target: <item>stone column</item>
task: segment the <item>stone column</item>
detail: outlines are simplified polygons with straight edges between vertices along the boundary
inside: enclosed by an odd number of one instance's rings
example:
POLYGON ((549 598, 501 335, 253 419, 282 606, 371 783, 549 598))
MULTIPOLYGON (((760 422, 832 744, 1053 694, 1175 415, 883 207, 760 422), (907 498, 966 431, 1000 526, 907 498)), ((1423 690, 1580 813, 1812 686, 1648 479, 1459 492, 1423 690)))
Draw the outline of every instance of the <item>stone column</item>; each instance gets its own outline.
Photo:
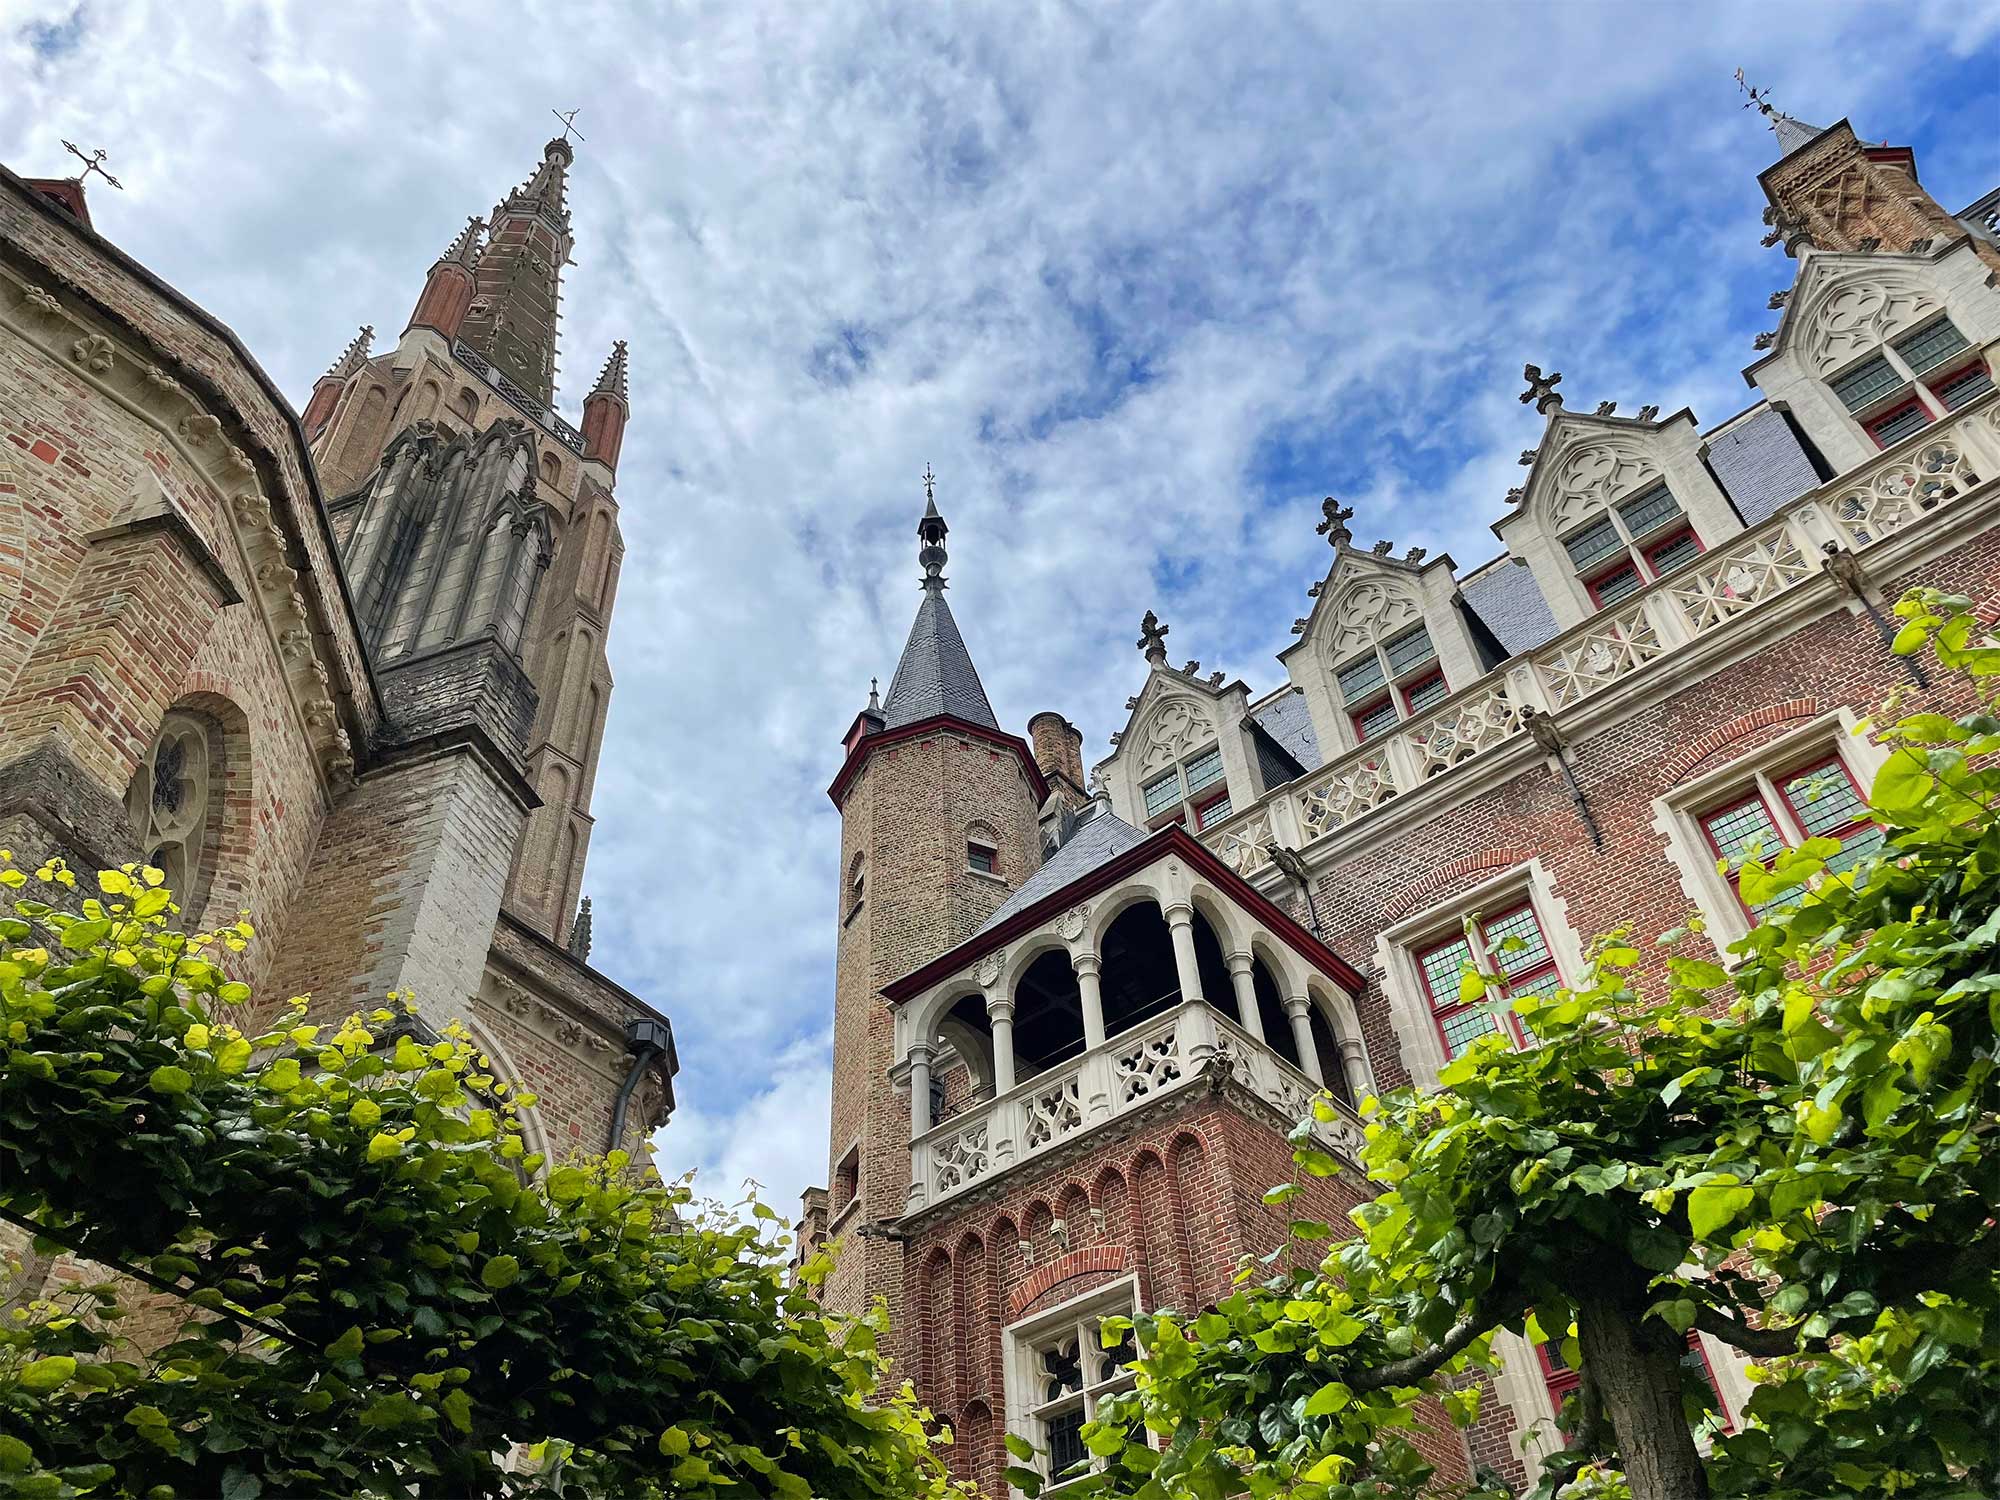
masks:
POLYGON ((1086 1051, 1093 1051, 1105 1042, 1100 980, 1101 966, 1099 956, 1094 952, 1077 952, 1071 956, 1072 967, 1078 982, 1086 1051))
POLYGON ((1363 1043, 1356 1037, 1339 1040, 1338 1046, 1350 1096, 1357 1105, 1373 1091, 1373 1083, 1363 1043))
POLYGON ((933 1051, 927 1042, 912 1045, 908 1055, 911 1123, 911 1136, 913 1141, 931 1129, 930 1072, 933 1051))
POLYGON ((1180 903, 1167 909, 1164 914, 1169 925, 1181 995, 1179 1048, 1193 1069, 1200 1069, 1214 1050, 1214 1031, 1203 994, 1193 935, 1193 910, 1190 904, 1180 903))
POLYGON ((1255 991, 1253 973, 1253 956, 1247 952, 1237 952, 1225 956, 1232 983, 1240 1023, 1245 1031, 1260 1042, 1266 1041, 1255 991))
POLYGON ((1302 1070, 1316 1083, 1325 1083, 1310 1025, 1311 1000, 1304 996, 1294 996, 1284 999, 1284 1008, 1290 1023, 1302 1070))
POLYGON ((1012 1029, 1015 1004, 1011 998, 989 992, 986 998, 986 1008, 991 1026, 994 1051, 994 1087, 996 1096, 1003 1096, 1011 1091, 1015 1084, 1015 1061, 1012 1029))

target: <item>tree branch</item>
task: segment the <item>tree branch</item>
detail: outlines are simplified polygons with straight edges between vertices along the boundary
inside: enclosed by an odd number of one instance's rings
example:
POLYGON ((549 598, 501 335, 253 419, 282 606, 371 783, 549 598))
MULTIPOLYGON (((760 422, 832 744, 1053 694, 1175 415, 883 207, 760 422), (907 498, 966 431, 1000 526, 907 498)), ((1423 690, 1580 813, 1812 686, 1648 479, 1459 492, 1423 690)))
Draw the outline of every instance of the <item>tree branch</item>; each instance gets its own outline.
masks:
POLYGON ((1771 1329, 1753 1328, 1709 1306, 1697 1304, 1693 1326, 1744 1353, 1763 1358, 1780 1357, 1825 1347, 1824 1340, 1806 1340, 1802 1347, 1799 1328, 1771 1329))
POLYGON ((1511 1295, 1493 1312, 1469 1312, 1456 1323, 1429 1349, 1399 1360, 1342 1377, 1345 1384, 1355 1391, 1368 1391, 1415 1383, 1427 1377, 1485 1333, 1526 1310, 1526 1300, 1517 1293, 1511 1295))

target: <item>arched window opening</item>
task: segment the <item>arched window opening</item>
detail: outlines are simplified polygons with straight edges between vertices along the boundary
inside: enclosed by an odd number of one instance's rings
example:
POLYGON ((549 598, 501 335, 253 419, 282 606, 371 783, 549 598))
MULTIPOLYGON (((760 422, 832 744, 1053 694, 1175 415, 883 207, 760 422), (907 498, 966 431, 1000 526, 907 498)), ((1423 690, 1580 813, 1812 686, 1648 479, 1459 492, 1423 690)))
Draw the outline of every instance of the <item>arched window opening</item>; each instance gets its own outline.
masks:
POLYGON ((561 476, 561 463, 554 453, 544 452, 540 459, 540 472, 543 480, 553 486, 559 483, 561 476))
POLYGON ((154 742, 136 769, 126 797, 127 814, 145 862, 163 871, 184 912, 200 913, 213 877, 222 802, 223 745, 220 727, 202 717, 177 711, 166 714, 154 742))
POLYGON ((1197 968, 1204 1000, 1212 1008, 1233 1019, 1237 1017, 1232 984, 1219 940, 1205 915, 1197 908, 1193 915, 1193 936, 1197 968))
POLYGON ((1348 1087, 1338 1039, 1327 1019, 1318 1005, 1313 1005, 1309 1012, 1309 1020, 1315 1052, 1317 1056, 1324 1085, 1336 1099, 1352 1107, 1355 1102, 1348 1087))
POLYGON ((1142 901, 1121 912, 1108 928, 1100 945, 1102 1006, 1107 1037, 1115 1035, 1168 1010, 1180 1000, 1180 990, 1169 928, 1157 904, 1142 901))
MULTIPOLYGON (((954 1048, 964 1062, 971 1077, 974 1094, 980 1098, 991 1098, 995 1077, 993 1037, 983 995, 975 993, 962 996, 938 1023, 938 1039, 954 1048)), ((932 1124, 939 1118, 934 1112, 932 1124)))
POLYGON ((1252 972, 1253 988, 1266 1044, 1285 1061, 1296 1068, 1301 1065, 1291 1023, 1285 1011, 1279 988, 1261 956, 1253 961, 1252 972))
POLYGON ((454 402, 454 407, 458 414, 468 425, 474 423, 479 405, 477 393, 467 386, 461 389, 454 402))
POLYGON ((1066 951, 1057 948, 1039 955, 1015 984, 1014 1044, 1018 1077, 1025 1079, 1079 1055, 1085 1050, 1080 988, 1066 951))

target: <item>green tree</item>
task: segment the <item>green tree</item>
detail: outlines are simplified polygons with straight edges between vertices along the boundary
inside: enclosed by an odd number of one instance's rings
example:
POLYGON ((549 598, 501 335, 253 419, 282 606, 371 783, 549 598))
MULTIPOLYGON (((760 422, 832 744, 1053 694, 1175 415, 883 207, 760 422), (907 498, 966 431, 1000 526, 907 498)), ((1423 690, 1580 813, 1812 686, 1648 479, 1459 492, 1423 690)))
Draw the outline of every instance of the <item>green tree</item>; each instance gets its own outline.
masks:
MULTIPOLYGON (((302 1000, 283 1023, 253 1035, 237 1027, 251 996, 225 967, 253 936, 247 921, 212 934, 183 935, 157 869, 108 871, 75 915, 76 877, 53 861, 37 872, 51 899, 20 899, 0 925, 0 1218, 123 1275, 24 1310, 0 1328, 0 1495, 173 1497, 495 1495, 840 1497, 944 1495, 950 1487, 909 1391, 879 1404, 878 1317, 846 1323, 821 1313, 810 1296, 824 1258, 794 1288, 759 1239, 770 1208, 744 1219, 696 1208, 687 1189, 625 1171, 623 1154, 553 1167, 524 1152, 517 1112, 533 1101, 497 1077, 461 1028, 426 1042, 396 1006, 325 1029, 304 1023, 302 1000), (119 1333, 135 1301, 173 1308, 163 1341, 147 1348, 119 1333), (538 1445, 536 1473, 507 1473, 502 1458, 521 1443, 538 1445)), ((0 882, 20 889, 29 877, 0 855, 0 882)))
MULTIPOLYGON (((1665 981, 1641 979, 1641 954, 1624 933, 1597 940, 1573 991, 1510 1002, 1534 1043, 1516 1051, 1495 1036, 1446 1068, 1434 1093, 1399 1091, 1373 1103, 1364 1163, 1377 1195, 1353 1213, 1359 1230, 1315 1268, 1273 1275, 1281 1254, 1243 1269, 1233 1295, 1200 1316, 1138 1318, 1139 1389, 1085 1435, 1105 1468, 1086 1489, 1155 1500, 1242 1495, 1344 1500, 1413 1493, 1429 1471, 1407 1439, 1416 1399, 1431 1392, 1462 1422, 1477 1404, 1464 1375, 1485 1358, 1495 1329, 1557 1339, 1583 1382, 1566 1415, 1571 1447, 1546 1469, 1540 1491, 1675 1500, 1717 1495, 1803 1500, 1885 1495, 1988 1497, 2000 1489, 2000 1101, 1994 1046, 2000 1018, 1999 648, 1977 645, 1966 600, 1921 592, 1902 601, 1899 652, 1932 651, 1966 714, 1903 713, 1892 701, 1878 735, 1893 750, 1871 793, 1886 836, 1880 855, 1842 874, 1828 868, 1840 845, 1824 839, 1740 867, 1743 899, 1776 905, 1718 966, 1694 929, 1663 935, 1665 981), (1689 1428, 1713 1396, 1681 1363, 1695 1327, 1755 1357, 1747 1422, 1702 1459, 1689 1428), (1133 1440, 1131 1422, 1150 1428, 1162 1452, 1133 1440)), ((1293 1136, 1302 1176, 1336 1171, 1303 1128, 1293 1136)), ((1464 993, 1477 1000, 1493 980, 1468 972, 1464 993)), ((1327 1239, 1327 1225, 1299 1223, 1299 1241, 1327 1239)), ((1273 1203, 1298 1198, 1299 1181, 1272 1190, 1273 1203)))

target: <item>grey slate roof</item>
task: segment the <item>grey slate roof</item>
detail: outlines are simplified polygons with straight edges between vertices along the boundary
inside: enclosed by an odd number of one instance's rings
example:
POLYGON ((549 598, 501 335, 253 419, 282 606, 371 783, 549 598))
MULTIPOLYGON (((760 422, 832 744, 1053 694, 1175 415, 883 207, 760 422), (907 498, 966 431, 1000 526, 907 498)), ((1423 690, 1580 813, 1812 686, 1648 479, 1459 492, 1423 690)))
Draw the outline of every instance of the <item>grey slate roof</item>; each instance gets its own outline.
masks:
POLYGON ((1151 836, 1106 810, 1080 826, 1068 841, 999 907, 974 936, 985 933, 1036 902, 1063 888, 1151 836))
POLYGON ((890 730, 944 713, 996 731, 1000 728, 940 587, 927 588, 883 704, 884 727, 890 730))
POLYGON ((1318 768, 1323 760, 1303 693, 1295 688, 1252 711, 1252 718, 1308 772, 1318 768))
POLYGON ((1822 134, 1826 128, 1807 124, 1775 110, 1771 115, 1771 127, 1777 139, 1782 159, 1822 134))
POLYGON ((1460 593, 1511 656, 1535 648, 1555 636, 1560 629, 1529 568, 1521 562, 1504 560, 1476 571, 1460 583, 1460 593))
POLYGON ((1709 464, 1736 506, 1746 525, 1755 525, 1769 518, 1779 507, 1822 483, 1784 412, 1767 406, 1757 409, 1707 440, 1709 464))

